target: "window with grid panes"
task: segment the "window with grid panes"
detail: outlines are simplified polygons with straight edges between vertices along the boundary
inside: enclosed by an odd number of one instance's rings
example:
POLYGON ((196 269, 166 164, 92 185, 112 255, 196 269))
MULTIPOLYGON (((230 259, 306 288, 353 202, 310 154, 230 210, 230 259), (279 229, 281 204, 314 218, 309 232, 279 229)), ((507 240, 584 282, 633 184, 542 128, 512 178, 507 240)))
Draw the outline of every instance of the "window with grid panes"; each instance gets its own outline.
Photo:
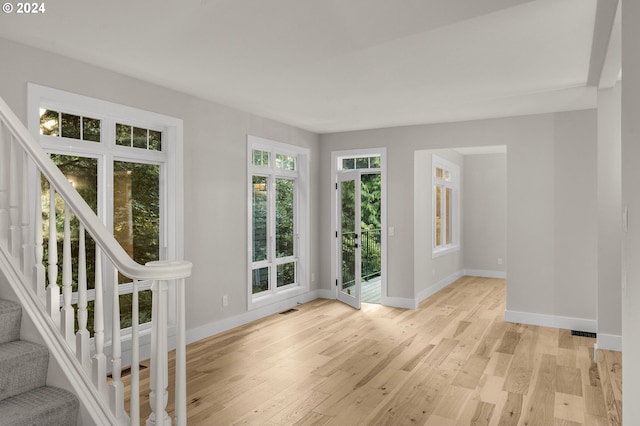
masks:
POLYGON ((459 243, 459 183, 460 179, 459 172, 459 166, 443 158, 433 155, 432 158, 432 182, 433 194, 432 198, 433 206, 433 252, 434 256, 441 255, 458 249, 459 243))
POLYGON ((277 298, 280 293, 306 286, 306 281, 301 272, 304 257, 300 234, 306 223, 305 216, 305 206, 306 182, 303 178, 305 151, 297 147, 283 144, 256 137, 249 137, 249 206, 250 213, 249 228, 250 266, 249 271, 250 307, 253 301, 277 298))

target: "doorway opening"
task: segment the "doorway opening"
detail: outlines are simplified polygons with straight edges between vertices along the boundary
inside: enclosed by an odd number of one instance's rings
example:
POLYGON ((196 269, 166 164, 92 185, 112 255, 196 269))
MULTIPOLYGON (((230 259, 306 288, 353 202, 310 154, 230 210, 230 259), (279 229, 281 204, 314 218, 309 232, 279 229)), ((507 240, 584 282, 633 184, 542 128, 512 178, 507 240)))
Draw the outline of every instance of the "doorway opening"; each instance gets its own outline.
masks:
POLYGON ((362 249, 361 256, 361 272, 362 294, 362 302, 371 303, 381 303, 381 280, 381 196, 381 177, 380 173, 364 173, 360 175, 361 187, 360 197, 361 201, 361 229, 360 240, 362 249))

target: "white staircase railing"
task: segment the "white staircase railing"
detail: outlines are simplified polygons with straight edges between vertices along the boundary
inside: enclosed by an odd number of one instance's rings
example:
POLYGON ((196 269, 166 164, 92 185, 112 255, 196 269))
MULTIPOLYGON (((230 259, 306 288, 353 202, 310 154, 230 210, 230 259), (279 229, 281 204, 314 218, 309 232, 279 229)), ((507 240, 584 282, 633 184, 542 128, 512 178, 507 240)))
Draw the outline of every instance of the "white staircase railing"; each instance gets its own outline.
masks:
POLYGON ((146 421, 147 425, 170 425, 172 421, 167 412, 168 394, 168 329, 175 329, 175 424, 186 425, 186 363, 184 282, 191 272, 191 263, 186 261, 159 261, 141 265, 133 261, 39 145, 4 101, 0 97, 0 249, 10 258, 29 289, 20 289, 19 293, 36 314, 51 319, 35 321, 45 334, 54 329, 49 344, 57 347, 51 354, 57 356, 81 400, 92 399, 87 403, 93 407, 96 424, 139 424, 140 410, 139 356, 141 343, 138 314, 138 286, 141 281, 151 282, 152 304, 149 404, 152 412, 146 421), (129 412, 125 412, 125 394, 121 374, 123 359, 120 331, 120 309, 118 285, 118 273, 133 281, 130 365, 131 369, 129 412), (74 299, 72 250, 70 224, 73 217, 80 222, 77 256, 77 293, 74 299), (93 291, 88 290, 85 234, 95 242, 95 279, 93 291), (175 320, 169 328, 169 288, 175 292, 175 320), (43 235, 42 201, 48 202, 48 235, 43 235), (90 292, 93 299, 93 338, 88 328, 89 317, 88 302, 90 292), (45 179, 50 187, 48 196, 41 197, 39 181, 45 179), (110 353, 106 353, 105 327, 111 323, 110 353), (102 282, 104 268, 112 268, 113 282, 102 282), (56 198, 64 203, 62 218, 57 217, 56 208, 56 198), (104 300, 104 293, 112 294, 112 301, 104 300), (46 260, 44 254, 45 240, 48 248, 46 260), (59 245, 63 250, 60 258, 58 251, 59 245))

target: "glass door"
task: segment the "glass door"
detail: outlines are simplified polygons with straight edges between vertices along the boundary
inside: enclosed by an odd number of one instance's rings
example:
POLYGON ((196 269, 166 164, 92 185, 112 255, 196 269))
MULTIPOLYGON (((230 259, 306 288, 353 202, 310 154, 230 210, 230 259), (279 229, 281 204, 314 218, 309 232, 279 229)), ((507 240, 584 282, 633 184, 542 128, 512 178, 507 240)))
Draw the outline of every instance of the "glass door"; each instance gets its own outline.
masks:
POLYGON ((361 268, 360 215, 360 173, 356 171, 338 174, 338 264, 338 300, 343 302, 357 309, 361 308, 361 268))

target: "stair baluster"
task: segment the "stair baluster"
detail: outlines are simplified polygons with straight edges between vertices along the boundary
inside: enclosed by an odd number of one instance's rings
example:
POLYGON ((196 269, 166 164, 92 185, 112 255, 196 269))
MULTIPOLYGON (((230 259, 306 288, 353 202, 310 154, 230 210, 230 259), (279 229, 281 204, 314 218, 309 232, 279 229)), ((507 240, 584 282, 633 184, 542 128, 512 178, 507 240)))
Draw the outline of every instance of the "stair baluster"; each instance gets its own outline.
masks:
POLYGON ((49 226, 48 251, 47 265, 48 273, 47 300, 47 311, 51 317, 56 327, 60 328, 60 290, 57 284, 58 270, 57 236, 56 211, 55 198, 56 200, 56 192, 53 184, 50 184, 49 211, 49 226))
POLYGON ((19 252, 21 244, 20 239, 20 222, 19 199, 19 190, 20 174, 18 168, 18 152, 19 148, 17 143, 12 136, 9 143, 10 149, 9 178, 9 218, 10 222, 9 237, 9 249, 12 256, 19 259, 19 252))
POLYGON ((34 238, 34 255, 33 278, 34 290, 37 298, 46 304, 45 271, 43 260, 44 249, 43 242, 43 231, 37 232, 43 229, 42 212, 42 194, 40 182, 41 182, 41 174, 39 171, 35 173, 36 178, 35 180, 36 184, 34 204, 34 230, 33 234, 34 238))
POLYGON ((3 122, 0 126, 0 163, 2 167, 0 167, 0 239, 5 240, 8 238, 8 228, 9 224, 8 213, 8 177, 7 175, 9 167, 9 157, 7 154, 8 141, 10 140, 10 134, 3 122))
POLYGON ((72 266, 71 243, 70 220, 70 215, 68 206, 65 202, 64 211, 63 242, 63 257, 62 280, 63 306, 61 314, 61 330, 64 337, 71 348, 75 351, 74 324, 74 310, 72 306, 72 266))
POLYGON ((78 310, 77 314, 78 322, 78 330, 76 334, 76 356, 83 366, 88 375, 91 373, 90 348, 89 344, 90 334, 87 328, 88 321, 87 300, 87 287, 85 233, 84 225, 80 224, 79 229, 78 254, 78 310))
POLYGON ((21 159, 20 163, 21 167, 21 189, 20 212, 21 234, 21 250, 20 254, 22 271, 25 275, 29 276, 32 272, 33 258, 33 254, 30 248, 30 217, 28 182, 28 158, 24 152, 20 150, 19 155, 21 159))
POLYGON ((130 412, 131 424, 135 426, 139 425, 140 410, 139 407, 140 402, 139 395, 140 391, 139 376, 139 365, 140 361, 139 352, 139 296, 138 291, 139 280, 135 279, 133 281, 132 306, 132 350, 131 369, 130 392, 130 412))
POLYGON ((95 279, 94 288, 95 292, 94 311, 94 333, 95 353, 93 359, 93 380, 94 384, 100 393, 105 399, 108 398, 106 378, 106 356, 104 352, 104 303, 102 279, 102 254, 100 249, 96 244, 95 257, 95 279))
POLYGON ((128 424, 128 418, 124 409, 124 386, 121 380, 122 361, 121 356, 121 334, 120 313, 118 283, 118 270, 114 267, 113 271, 114 275, 113 283, 112 324, 112 381, 110 385, 110 401, 112 411, 117 418, 122 420, 125 419, 128 424))

